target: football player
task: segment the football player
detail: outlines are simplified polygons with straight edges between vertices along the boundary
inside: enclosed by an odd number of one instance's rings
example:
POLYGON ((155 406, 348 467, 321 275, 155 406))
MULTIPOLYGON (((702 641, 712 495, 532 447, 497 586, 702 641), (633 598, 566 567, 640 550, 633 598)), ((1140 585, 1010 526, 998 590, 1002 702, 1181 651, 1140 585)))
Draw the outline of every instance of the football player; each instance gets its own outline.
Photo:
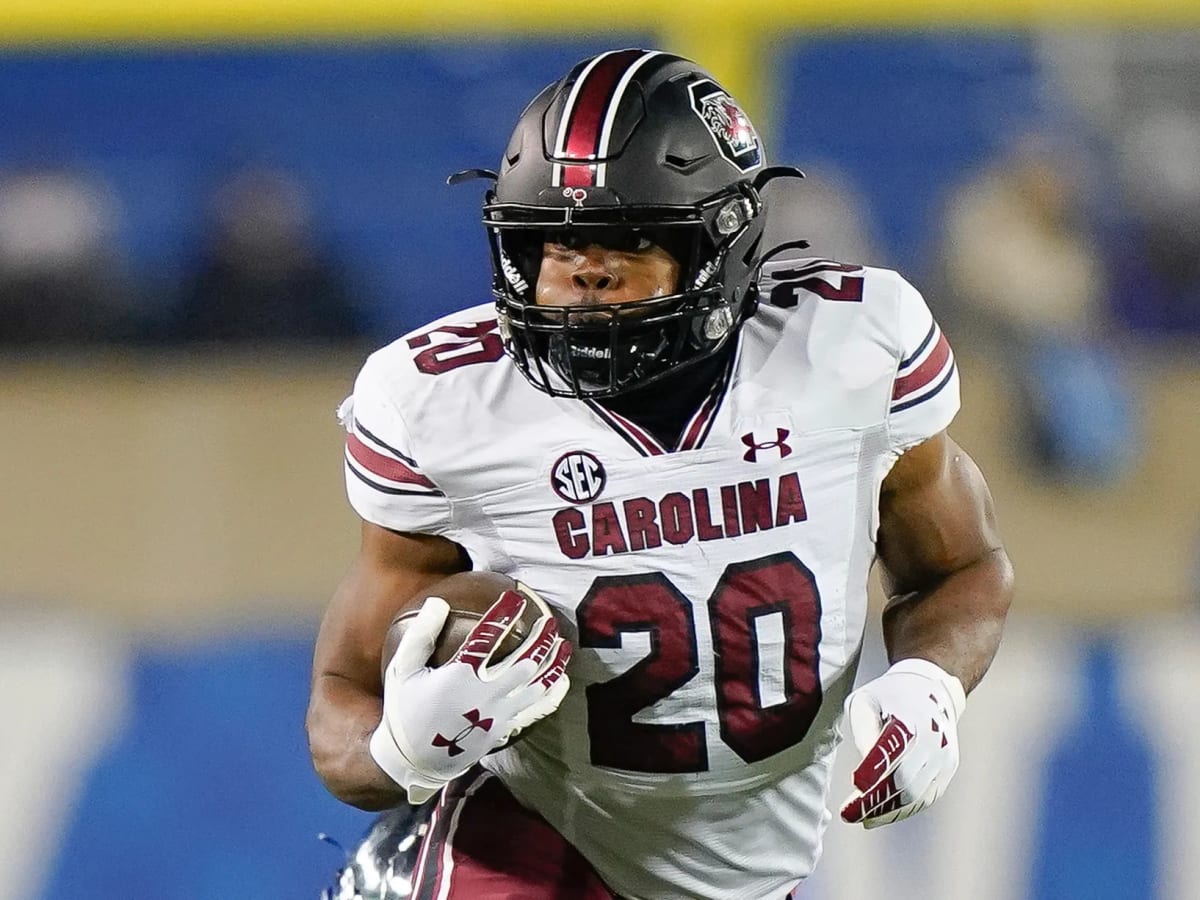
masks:
MULTIPOLYGON (((367 810, 437 799, 412 876, 416 898, 748 898, 787 898, 817 864, 832 786, 844 820, 871 828, 921 812, 943 794, 958 765, 958 719, 998 647, 1013 582, 980 470, 945 432, 960 404, 954 355, 919 292, 893 271, 795 255, 803 240, 764 247, 765 185, 800 172, 767 164, 761 140, 737 102, 700 66, 668 53, 630 49, 590 57, 546 89, 523 111, 496 174, 476 169, 456 176, 494 179, 482 208, 494 264, 494 302, 441 318, 372 354, 344 407, 348 496, 363 520, 361 551, 336 593, 318 636, 307 728, 315 767, 334 796, 367 810), (398 609, 439 578, 470 568, 504 572, 537 590, 547 605, 539 636, 557 648, 512 663, 425 665, 448 613, 441 600, 427 600, 390 660, 380 660, 383 636, 398 609), (867 609, 868 572, 878 558, 891 597, 882 621, 891 668, 853 690, 867 609), (831 762, 843 733, 861 760, 849 785, 830 785, 831 762), (506 739, 542 718, 521 741, 506 739)), ((474 635, 486 648, 518 611, 504 594, 474 635)))

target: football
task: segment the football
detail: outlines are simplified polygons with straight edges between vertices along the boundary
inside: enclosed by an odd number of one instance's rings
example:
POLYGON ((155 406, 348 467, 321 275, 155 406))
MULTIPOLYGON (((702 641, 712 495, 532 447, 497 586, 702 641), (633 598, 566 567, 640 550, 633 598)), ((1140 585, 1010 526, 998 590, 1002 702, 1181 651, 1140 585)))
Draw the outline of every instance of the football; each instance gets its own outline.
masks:
MULTIPOLYGON (((474 571, 455 574, 431 585, 407 602, 391 623, 385 637, 381 664, 385 669, 405 631, 428 597, 440 597, 448 603, 450 612, 429 662, 434 667, 444 664, 455 654, 482 616, 505 591, 521 591, 521 586, 510 577, 495 572, 474 571)), ((531 599, 527 604, 518 623, 502 642, 492 660, 499 661, 514 652, 531 632, 540 614, 537 606, 531 599)))

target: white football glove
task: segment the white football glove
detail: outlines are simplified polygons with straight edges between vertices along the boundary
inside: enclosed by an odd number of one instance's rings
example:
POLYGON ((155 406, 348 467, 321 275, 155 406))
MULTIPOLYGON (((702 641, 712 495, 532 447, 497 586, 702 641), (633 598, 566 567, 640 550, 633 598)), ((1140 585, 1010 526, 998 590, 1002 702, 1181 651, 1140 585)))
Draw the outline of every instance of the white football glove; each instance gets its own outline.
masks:
POLYGON ((957 722, 965 708, 966 698, 961 682, 932 662, 914 658, 896 662, 882 675, 849 694, 844 705, 844 724, 863 758, 853 775, 854 790, 846 799, 840 812, 843 820, 873 828, 906 818, 930 806, 944 793, 959 764, 957 722))
POLYGON ((444 599, 428 597, 402 638, 385 671, 382 719, 368 743, 371 756, 384 772, 406 790, 410 802, 420 804, 523 729, 556 710, 570 686, 565 668, 572 652, 571 644, 558 635, 556 621, 543 601, 508 590, 485 613, 452 659, 436 669, 426 666, 450 610, 444 599), (535 602, 543 612, 525 641, 510 656, 493 665, 492 654, 520 619, 527 602, 535 602))

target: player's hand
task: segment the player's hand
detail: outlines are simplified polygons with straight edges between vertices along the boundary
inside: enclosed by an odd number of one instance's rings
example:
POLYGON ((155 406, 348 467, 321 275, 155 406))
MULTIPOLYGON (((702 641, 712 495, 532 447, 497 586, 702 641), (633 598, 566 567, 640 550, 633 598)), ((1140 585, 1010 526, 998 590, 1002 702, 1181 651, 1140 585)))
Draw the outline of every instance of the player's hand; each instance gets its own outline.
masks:
POLYGON ((863 759, 853 774, 854 790, 844 801, 840 816, 849 823, 860 823, 869 829, 907 818, 933 804, 945 791, 959 764, 957 722, 965 708, 966 696, 960 681, 930 661, 908 658, 893 665, 883 675, 851 693, 845 703, 843 729, 847 729, 863 759))
POLYGON ((385 671, 382 720, 370 739, 370 754, 381 769, 407 792, 410 802, 421 803, 476 764, 483 756, 557 708, 570 686, 565 670, 572 649, 570 643, 559 636, 555 619, 543 602, 537 601, 543 612, 525 641, 503 661, 491 664, 493 653, 521 617, 527 599, 515 591, 506 591, 482 617, 452 659, 437 669, 426 666, 450 610, 446 601, 429 597, 403 636, 385 671))

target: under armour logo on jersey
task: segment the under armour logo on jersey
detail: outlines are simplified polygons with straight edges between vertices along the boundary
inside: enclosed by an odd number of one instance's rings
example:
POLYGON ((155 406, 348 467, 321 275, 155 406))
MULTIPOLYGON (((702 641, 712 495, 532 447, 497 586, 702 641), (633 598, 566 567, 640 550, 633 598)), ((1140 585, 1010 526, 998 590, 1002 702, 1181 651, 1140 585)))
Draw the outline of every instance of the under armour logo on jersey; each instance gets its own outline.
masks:
POLYGON ((471 723, 451 738, 447 738, 440 733, 436 733, 432 741, 432 746, 440 748, 447 748, 448 755, 452 757, 465 752, 459 743, 477 729, 490 732, 493 722, 493 718, 482 718, 478 709, 471 709, 461 715, 471 723))
POLYGON ((748 448, 743 457, 746 462, 758 462, 758 451, 778 449, 780 459, 787 457, 792 453, 792 448, 785 442, 790 433, 789 429, 781 428, 776 428, 776 440, 761 442, 757 441, 753 432, 742 435, 741 440, 748 448))

